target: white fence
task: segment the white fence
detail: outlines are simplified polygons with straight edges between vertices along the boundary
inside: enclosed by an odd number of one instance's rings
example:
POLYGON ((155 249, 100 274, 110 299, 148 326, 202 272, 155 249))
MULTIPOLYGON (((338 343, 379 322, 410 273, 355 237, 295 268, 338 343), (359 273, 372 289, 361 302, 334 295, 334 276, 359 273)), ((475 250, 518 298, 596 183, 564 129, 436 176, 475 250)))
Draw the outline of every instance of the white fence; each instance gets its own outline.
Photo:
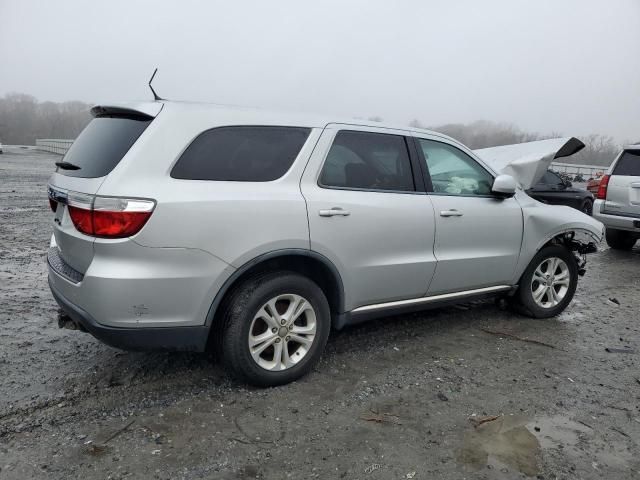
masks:
POLYGON ((36 147, 40 150, 63 155, 68 151, 74 140, 72 139, 36 139, 36 147))
POLYGON ((606 166, 582 165, 556 162, 552 162, 550 168, 552 170, 559 173, 566 173, 572 175, 582 175, 585 179, 594 178, 605 172, 609 168, 606 166))

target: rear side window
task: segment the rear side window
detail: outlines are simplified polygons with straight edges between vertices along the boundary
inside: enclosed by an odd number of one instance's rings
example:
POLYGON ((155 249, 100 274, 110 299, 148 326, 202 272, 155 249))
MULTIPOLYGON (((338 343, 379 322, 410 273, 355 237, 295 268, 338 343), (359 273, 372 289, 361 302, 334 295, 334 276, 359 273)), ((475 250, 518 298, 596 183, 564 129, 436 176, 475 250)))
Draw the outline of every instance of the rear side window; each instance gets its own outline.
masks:
POLYGON ((171 175, 175 179, 260 182, 272 181, 282 177, 291 166, 308 137, 310 129, 306 128, 271 126, 236 126, 216 128, 203 132, 189 145, 172 170, 171 175))
POLYGON ((340 131, 336 136, 324 164, 319 180, 320 186, 369 190, 398 191, 415 191, 412 171, 406 143, 403 136, 356 131, 340 131))
POLYGON ((57 172, 63 175, 76 177, 89 178, 101 177, 110 173, 152 121, 152 118, 144 117, 124 117, 102 116, 93 119, 80 134, 62 160, 77 167, 79 169, 66 169, 58 168, 57 172))
POLYGON ((633 150, 629 150, 624 152, 618 161, 613 171, 613 175, 628 176, 640 176, 640 150, 635 151, 633 150))

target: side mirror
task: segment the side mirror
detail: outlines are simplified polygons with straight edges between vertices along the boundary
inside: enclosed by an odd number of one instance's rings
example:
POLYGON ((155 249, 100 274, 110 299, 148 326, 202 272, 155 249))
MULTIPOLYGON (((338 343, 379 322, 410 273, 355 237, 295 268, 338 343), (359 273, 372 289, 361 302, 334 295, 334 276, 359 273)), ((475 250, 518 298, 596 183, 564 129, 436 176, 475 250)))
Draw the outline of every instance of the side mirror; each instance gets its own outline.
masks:
POLYGON ((492 188, 492 193, 497 196, 506 198, 514 196, 516 191, 516 181, 511 175, 502 174, 497 176, 494 180, 492 188))

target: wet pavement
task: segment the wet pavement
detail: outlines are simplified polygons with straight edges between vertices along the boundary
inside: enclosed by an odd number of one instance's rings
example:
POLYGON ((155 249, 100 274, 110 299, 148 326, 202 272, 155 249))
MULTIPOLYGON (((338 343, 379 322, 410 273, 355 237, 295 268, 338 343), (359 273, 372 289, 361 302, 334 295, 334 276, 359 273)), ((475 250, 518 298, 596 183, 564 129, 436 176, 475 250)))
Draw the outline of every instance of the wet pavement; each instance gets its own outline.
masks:
POLYGON ((558 319, 532 320, 502 309, 488 301, 381 320, 332 334, 325 356, 311 374, 296 383, 273 389, 254 389, 231 381, 210 355, 178 353, 127 353, 105 346, 86 334, 57 328, 56 306, 46 286, 45 256, 51 230, 45 185, 57 156, 9 147, 0 158, 0 387, 0 479, 248 478, 459 479, 528 478, 631 479, 640 477, 640 296, 639 292, 640 246, 628 253, 605 249, 590 257, 586 276, 580 281, 574 302, 558 319), (604 349, 628 347, 636 353, 609 353, 604 349))

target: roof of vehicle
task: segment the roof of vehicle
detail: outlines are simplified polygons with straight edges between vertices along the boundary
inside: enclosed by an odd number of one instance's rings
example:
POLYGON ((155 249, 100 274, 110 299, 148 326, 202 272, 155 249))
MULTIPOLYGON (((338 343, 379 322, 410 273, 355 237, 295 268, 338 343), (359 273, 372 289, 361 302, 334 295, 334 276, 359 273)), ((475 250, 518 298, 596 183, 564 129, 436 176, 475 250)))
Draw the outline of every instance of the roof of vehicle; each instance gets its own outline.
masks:
POLYGON ((157 116, 161 110, 168 110, 174 112, 202 112, 208 110, 212 112, 233 111, 236 115, 245 113, 250 118, 268 118, 270 123, 277 123, 282 125, 323 128, 328 124, 334 123, 355 125, 376 128, 388 128, 418 134, 425 134, 437 136, 455 143, 460 144, 458 141, 446 135, 433 131, 402 125, 396 125, 380 122, 356 118, 341 118, 337 116, 280 111, 253 107, 200 102, 165 100, 156 101, 128 102, 112 102, 95 105, 91 110, 92 115, 96 116, 100 114, 134 112, 153 117, 157 116))
POLYGON ((640 150, 640 143, 636 144, 625 145, 623 148, 625 150, 640 150))

